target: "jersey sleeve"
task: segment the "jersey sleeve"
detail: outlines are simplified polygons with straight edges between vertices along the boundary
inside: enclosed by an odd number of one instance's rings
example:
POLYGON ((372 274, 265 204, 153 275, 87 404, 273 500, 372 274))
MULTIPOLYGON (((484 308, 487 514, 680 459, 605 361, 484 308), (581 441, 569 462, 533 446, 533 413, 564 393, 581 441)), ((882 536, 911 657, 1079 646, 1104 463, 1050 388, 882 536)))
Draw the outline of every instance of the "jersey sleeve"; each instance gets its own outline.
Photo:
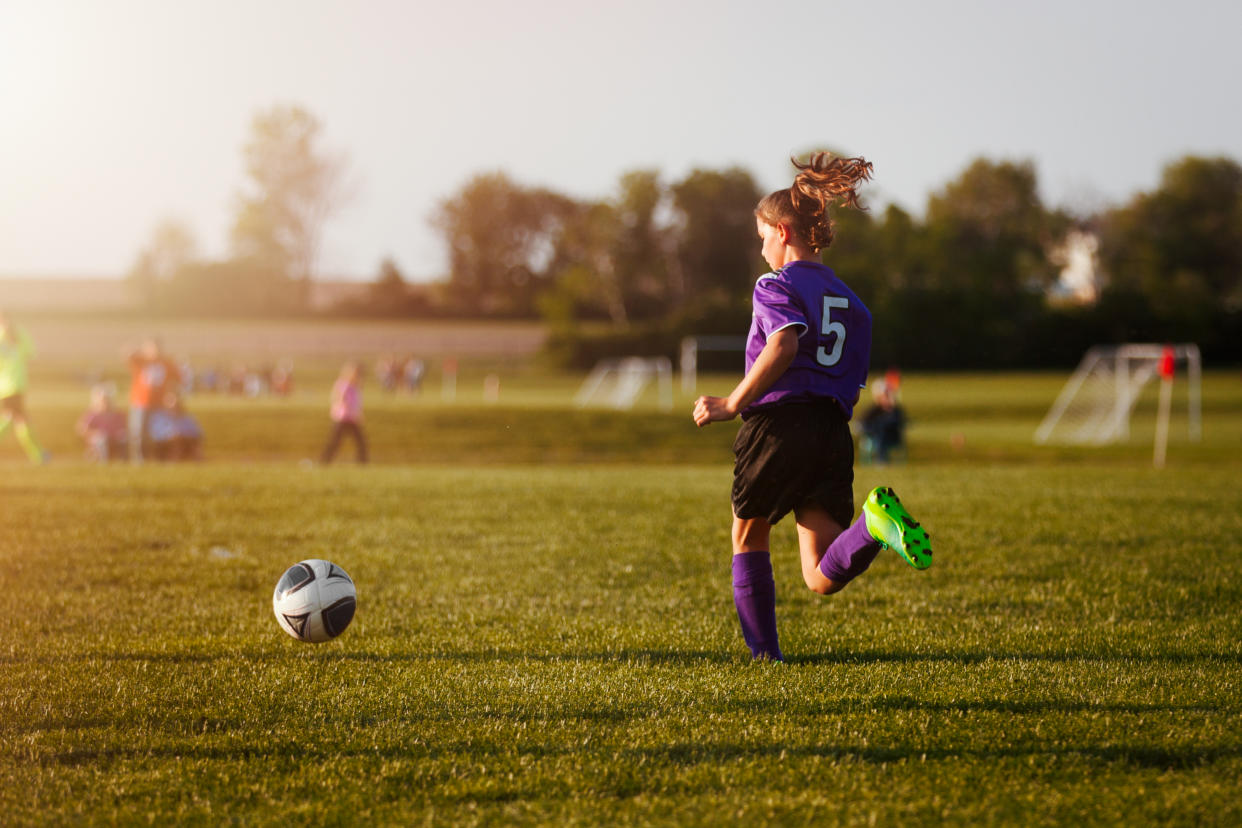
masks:
POLYGON ((786 327, 797 326, 801 329, 797 332, 800 338, 809 328, 807 316, 801 302, 791 288, 774 278, 766 277, 760 279, 756 284, 753 296, 753 308, 755 320, 766 339, 786 327))

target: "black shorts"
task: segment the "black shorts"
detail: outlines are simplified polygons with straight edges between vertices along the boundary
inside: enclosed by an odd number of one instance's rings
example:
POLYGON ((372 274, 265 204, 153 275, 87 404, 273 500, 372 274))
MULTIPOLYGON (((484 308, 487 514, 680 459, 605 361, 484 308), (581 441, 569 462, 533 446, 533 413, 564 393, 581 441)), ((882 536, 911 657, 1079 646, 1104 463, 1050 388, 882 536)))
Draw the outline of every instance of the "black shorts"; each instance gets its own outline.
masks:
POLYGON ((743 423, 734 444, 735 464, 732 501, 735 516, 742 519, 765 518, 774 525, 789 512, 807 505, 819 505, 843 528, 849 526, 854 516, 853 487, 853 439, 843 411, 831 398, 784 403, 754 414, 743 423))
POLYGON ((19 393, 8 397, 0 398, 0 412, 6 413, 16 417, 24 417, 24 406, 23 395, 19 393))

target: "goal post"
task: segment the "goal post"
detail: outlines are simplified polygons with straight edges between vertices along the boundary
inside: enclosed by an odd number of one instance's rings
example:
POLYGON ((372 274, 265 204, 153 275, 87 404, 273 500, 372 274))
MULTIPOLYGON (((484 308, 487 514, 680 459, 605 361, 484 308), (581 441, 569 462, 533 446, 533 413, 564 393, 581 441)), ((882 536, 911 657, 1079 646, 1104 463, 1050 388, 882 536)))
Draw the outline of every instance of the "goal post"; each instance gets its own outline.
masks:
MULTIPOLYGON (((1188 437, 1195 442, 1201 438, 1201 357, 1197 345, 1190 343, 1171 345, 1133 343, 1113 346, 1096 346, 1089 349, 1034 434, 1035 443, 1043 444, 1051 442, 1100 445, 1129 439, 1131 414, 1147 382, 1160 378, 1164 384, 1161 394, 1166 424, 1175 366, 1184 366, 1186 376, 1188 437)), ((1157 439, 1167 438, 1167 429, 1157 429, 1157 439)))

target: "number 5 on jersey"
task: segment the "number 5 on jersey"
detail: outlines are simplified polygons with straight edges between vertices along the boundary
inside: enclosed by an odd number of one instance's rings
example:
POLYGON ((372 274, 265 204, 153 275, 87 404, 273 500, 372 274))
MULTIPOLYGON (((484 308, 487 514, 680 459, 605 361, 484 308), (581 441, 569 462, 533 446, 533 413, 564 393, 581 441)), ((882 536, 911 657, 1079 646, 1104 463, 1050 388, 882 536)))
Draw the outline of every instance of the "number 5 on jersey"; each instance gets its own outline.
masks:
POLYGON ((849 298, 824 295, 823 300, 823 310, 821 332, 821 336, 836 335, 830 352, 822 344, 817 350, 816 358, 819 364, 829 367, 836 365, 839 361, 842 354, 847 332, 844 323, 837 321, 832 321, 830 317, 832 309, 849 309, 849 298))

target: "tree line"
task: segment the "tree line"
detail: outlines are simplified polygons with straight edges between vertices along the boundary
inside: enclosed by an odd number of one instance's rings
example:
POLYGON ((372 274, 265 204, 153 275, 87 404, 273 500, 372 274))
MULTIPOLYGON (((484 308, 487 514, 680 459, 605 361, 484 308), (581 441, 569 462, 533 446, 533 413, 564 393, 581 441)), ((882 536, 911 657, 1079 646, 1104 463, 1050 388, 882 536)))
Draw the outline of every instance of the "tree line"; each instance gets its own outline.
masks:
MULTIPOLYGON (((871 308, 877 320, 873 350, 876 362, 914 368, 1009 368, 1071 365, 1092 344, 1129 341, 1195 341, 1214 363, 1242 361, 1242 167, 1231 158, 1186 156, 1167 165, 1156 189, 1084 216, 1043 204, 1032 162, 979 158, 928 198, 922 218, 893 205, 866 212, 838 210, 836 240, 824 257, 871 308), (1094 292, 1068 297, 1058 281, 1077 244, 1094 278, 1094 292)), ((409 284, 392 260, 382 262, 366 296, 335 311, 355 315, 542 318, 551 326, 550 350, 565 364, 582 367, 605 355, 674 353, 683 335, 741 334, 748 324, 750 287, 763 271, 752 212, 762 193, 748 170, 694 169, 675 181, 650 168, 625 172, 604 199, 578 199, 545 188, 526 186, 500 171, 479 173, 438 203, 430 221, 445 243, 449 273, 432 284, 409 284)), ((343 200, 342 162, 319 149, 319 122, 297 107, 277 107, 256 117, 246 149, 248 188, 239 199, 231 260, 204 264, 193 257, 191 239, 174 224, 159 228, 130 275, 152 309, 206 313, 304 313, 319 232, 343 200)))

